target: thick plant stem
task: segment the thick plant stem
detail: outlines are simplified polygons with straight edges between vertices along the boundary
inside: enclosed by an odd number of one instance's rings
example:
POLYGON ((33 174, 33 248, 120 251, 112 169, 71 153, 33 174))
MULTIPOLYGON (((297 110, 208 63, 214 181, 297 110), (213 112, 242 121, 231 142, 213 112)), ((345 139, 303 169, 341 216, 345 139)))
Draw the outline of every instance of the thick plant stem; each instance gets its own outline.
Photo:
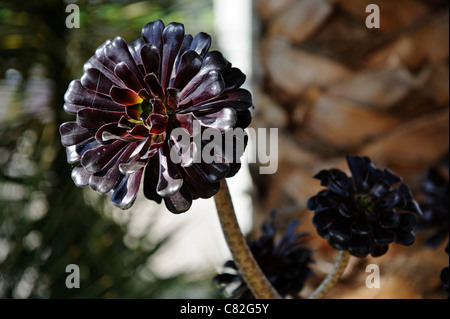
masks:
POLYGON ((220 190, 214 197, 225 238, 232 254, 236 265, 239 269, 243 278, 254 296, 258 299, 280 299, 280 297, 276 291, 272 286, 263 273, 254 258, 238 225, 231 198, 225 179, 222 180, 220 190))
POLYGON ((337 283, 344 272, 347 266, 349 261, 350 255, 348 251, 340 251, 337 258, 335 262, 332 270, 320 285, 313 293, 308 299, 319 299, 323 298, 336 283, 337 283))

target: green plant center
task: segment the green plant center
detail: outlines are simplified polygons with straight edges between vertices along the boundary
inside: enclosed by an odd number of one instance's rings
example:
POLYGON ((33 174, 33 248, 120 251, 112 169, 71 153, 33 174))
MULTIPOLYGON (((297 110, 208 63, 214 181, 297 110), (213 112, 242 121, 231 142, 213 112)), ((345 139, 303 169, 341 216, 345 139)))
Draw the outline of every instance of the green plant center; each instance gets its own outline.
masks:
POLYGON ((356 203, 358 207, 362 210, 372 213, 375 203, 368 194, 356 194, 354 197, 356 203))

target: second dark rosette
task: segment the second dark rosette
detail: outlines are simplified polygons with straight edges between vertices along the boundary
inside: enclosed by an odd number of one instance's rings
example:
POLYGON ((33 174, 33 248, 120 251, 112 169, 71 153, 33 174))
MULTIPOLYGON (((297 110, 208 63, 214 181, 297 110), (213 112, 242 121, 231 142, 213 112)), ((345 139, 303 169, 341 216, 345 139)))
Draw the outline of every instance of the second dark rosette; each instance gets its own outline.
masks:
POLYGON ((337 169, 323 170, 314 176, 321 181, 321 185, 328 187, 309 200, 308 209, 315 210, 313 222, 320 236, 326 238, 331 246, 338 250, 347 250, 356 257, 364 257, 370 254, 375 257, 381 256, 387 252, 389 245, 394 242, 407 246, 412 245, 415 239, 414 229, 422 212, 413 197, 408 186, 401 182, 401 178, 388 169, 381 170, 374 166, 368 157, 347 156, 347 162, 353 177, 348 177, 345 173, 337 169))
MULTIPOLYGON (((284 298, 288 295, 297 298, 299 293, 304 286, 306 281, 313 273, 311 266, 313 262, 311 250, 304 246, 306 233, 296 231, 300 222, 294 219, 288 226, 285 232, 278 241, 276 240, 277 234, 275 226, 275 213, 272 213, 271 222, 264 222, 261 227, 261 237, 248 241, 249 248, 262 271, 270 282, 280 295, 284 298)), ((233 299, 253 299, 254 297, 238 269, 234 261, 230 260, 224 264, 224 271, 216 276, 214 280, 219 286, 219 292, 233 299)))
POLYGON ((88 186, 101 193, 110 194, 112 203, 125 210, 134 203, 142 180, 146 197, 159 203, 163 201, 172 213, 182 213, 189 209, 193 199, 210 197, 218 192, 221 179, 235 175, 241 166, 237 161, 245 148, 245 138, 234 137, 232 147, 234 154, 225 154, 225 141, 222 148, 207 148, 215 160, 211 163, 192 161, 174 162, 170 152, 176 153, 189 148, 192 158, 197 158, 212 139, 201 134, 207 129, 213 129, 224 137, 226 131, 237 128, 244 129, 251 123, 251 115, 249 109, 252 105, 252 96, 247 90, 240 88, 246 77, 239 69, 235 68, 217 51, 210 51, 211 39, 209 35, 201 33, 194 37, 186 35, 182 24, 172 23, 166 26, 160 20, 146 24, 142 30, 142 38, 128 44, 120 37, 107 41, 96 50, 95 54, 84 66, 84 73, 80 80, 73 80, 65 95, 64 110, 77 116, 76 121, 63 123, 60 128, 62 143, 66 148, 68 163, 80 163, 72 170, 72 178, 78 187, 88 186), (172 136, 173 129, 181 129, 188 135, 189 142, 183 142, 172 136), (196 138, 201 143, 193 143, 196 138), (194 129, 197 122, 199 129, 194 129))

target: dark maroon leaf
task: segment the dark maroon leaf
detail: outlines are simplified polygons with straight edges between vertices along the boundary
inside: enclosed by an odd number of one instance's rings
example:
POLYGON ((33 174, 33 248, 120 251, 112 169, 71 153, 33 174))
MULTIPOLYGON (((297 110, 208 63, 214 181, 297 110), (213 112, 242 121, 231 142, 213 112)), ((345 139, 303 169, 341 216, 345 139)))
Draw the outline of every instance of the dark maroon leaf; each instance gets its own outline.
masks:
POLYGON ((85 187, 89 185, 89 181, 91 174, 85 170, 83 166, 79 165, 72 170, 71 176, 74 182, 77 187, 85 187))
POLYGON ((77 113, 77 125, 87 128, 98 128, 106 124, 119 121, 124 114, 121 112, 115 112, 99 110, 99 109, 86 108, 81 110, 77 113))
POLYGON ((352 237, 351 228, 350 230, 351 224, 351 220, 349 219, 342 219, 342 218, 334 221, 328 228, 328 234, 336 241, 342 243, 348 242, 352 237))
POLYGON ((126 142, 134 142, 139 141, 143 138, 138 138, 129 134, 127 131, 127 129, 117 126, 117 123, 109 123, 111 124, 106 124, 99 129, 96 133, 96 138, 99 143, 106 144, 110 144, 107 142, 111 142, 116 140, 120 140, 126 142))
POLYGON ((243 111, 237 111, 237 121, 235 125, 236 129, 237 127, 242 128, 246 128, 251 124, 252 120, 252 115, 250 111, 249 110, 245 110, 243 111))
POLYGON ((126 106, 139 104, 143 102, 142 98, 133 91, 129 89, 125 88, 121 88, 114 86, 111 89, 110 93, 112 98, 116 103, 121 104, 126 106))
POLYGON ((142 89, 144 83, 141 72, 136 63, 137 61, 133 59, 133 57, 126 42, 120 37, 116 37, 110 45, 105 46, 105 51, 109 59, 116 63, 115 72, 114 72, 129 88, 136 89, 135 91, 138 92, 142 89), (136 80, 139 84, 135 83, 136 80))
POLYGON ((203 127, 213 128, 218 130, 222 133, 225 133, 228 129, 233 128, 236 123, 237 119, 237 115, 235 110, 231 108, 225 108, 217 112, 208 114, 200 116, 196 116, 195 119, 198 120, 203 127))
POLYGON ((149 136, 149 131, 144 125, 138 124, 140 125, 136 125, 129 133, 134 136, 141 138, 145 138, 149 136))
POLYGON ((155 46, 158 50, 159 54, 162 55, 162 34, 165 27, 163 22, 160 20, 156 20, 158 21, 151 22, 145 25, 142 30, 142 36, 145 42, 155 46))
POLYGON ((140 181, 142 177, 143 170, 141 169, 130 175, 125 175, 118 185, 114 190, 111 198, 113 203, 120 208, 124 210, 130 208, 133 204, 137 196, 137 193, 139 189, 140 181))
POLYGON ((135 92, 139 92, 144 88, 141 82, 137 77, 124 62, 119 62, 116 66, 114 70, 114 73, 124 82, 127 87, 131 89, 135 92))
MULTIPOLYGON (((347 156, 346 158, 352 174, 352 177, 355 181, 355 185, 357 185, 361 186, 364 184, 368 177, 369 171, 369 167, 368 167, 370 162, 369 158, 365 157, 357 157, 347 156)), ((367 190, 360 189, 357 189, 357 192, 362 192, 367 190)))
POLYGON ((111 144, 105 145, 100 145, 93 149, 86 151, 83 155, 81 159, 81 163, 86 170, 92 174, 100 171, 112 160, 115 155, 127 145, 128 143, 118 140, 111 144))
POLYGON ((126 117, 127 116, 122 116, 119 121, 117 125, 118 127, 128 129, 132 129, 132 127, 136 124, 131 123, 126 117))
POLYGON ((150 126, 150 131, 149 129, 150 134, 161 134, 165 131, 167 124, 168 117, 164 115, 154 114, 150 114, 149 118, 148 119, 148 123, 150 126))
MULTIPOLYGON (((174 70, 171 75, 170 79, 170 83, 172 83, 173 83, 174 76, 175 76, 179 67, 180 61, 181 63, 181 58, 189 49, 193 39, 192 35, 188 34, 189 35, 185 35, 182 43, 175 60, 174 65, 174 70)), ((172 85, 171 84, 168 86, 170 87, 172 85)))
POLYGON ((391 243, 395 241, 396 237, 395 233, 391 231, 384 229, 380 227, 376 227, 375 229, 374 227, 374 242, 377 244, 382 245, 386 245, 391 243))
POLYGON ((164 105, 161 101, 157 99, 152 101, 152 112, 153 114, 166 115, 166 109, 164 105))
POLYGON ((160 73, 160 63, 161 59, 160 57, 160 53, 157 47, 148 43, 142 47, 140 54, 141 54, 141 59, 143 63, 146 74, 149 74, 154 73, 157 77, 160 73))
POLYGON ((86 107, 85 106, 73 104, 71 103, 65 103, 63 106, 64 109, 67 113, 72 114, 77 114, 78 110, 79 111, 86 107))
POLYGON ((229 171, 229 165, 225 164, 212 162, 213 163, 208 164, 204 163, 195 164, 193 165, 196 169, 199 173, 200 172, 203 177, 211 183, 216 183, 223 179, 228 173, 229 171))
POLYGON ((242 165, 241 163, 230 163, 229 166, 230 166, 230 170, 227 175, 226 177, 234 177, 239 171, 242 165))
POLYGON ((138 156, 127 163, 123 163, 119 165, 119 169, 121 173, 127 175, 132 174, 141 169, 145 167, 146 163, 146 161, 140 161, 138 156))
POLYGON ((146 76, 144 80, 148 87, 151 91, 153 96, 156 98, 164 98, 164 92, 158 79, 154 73, 151 73, 146 76))
POLYGON ((400 215, 394 212, 386 212, 380 215, 380 222, 384 227, 389 229, 394 228, 395 228, 399 225, 400 221, 400 215))
POLYGON ((82 155, 87 151, 96 147, 100 144, 96 141, 94 137, 92 137, 76 145, 70 146, 66 148, 67 157, 70 164, 72 164, 80 160, 82 155))
POLYGON ((192 51, 186 51, 181 58, 176 75, 171 86, 178 89, 178 90, 182 90, 191 80, 199 71, 202 65, 202 59, 196 52, 192 51))
POLYGON ((396 234, 396 238, 395 242, 405 246, 410 246, 414 243, 416 238, 415 234, 411 231, 410 232, 406 231, 398 230, 394 233, 396 234))
POLYGON ((327 228, 335 221, 337 217, 336 213, 333 212, 329 210, 325 210, 317 211, 316 209, 316 211, 313 218, 313 223, 316 228, 320 230, 327 228))
POLYGON ((209 183, 198 170, 191 166, 192 167, 186 167, 182 169, 183 178, 190 191, 192 195, 193 199, 204 198, 209 198, 215 195, 219 191, 220 187, 220 183, 209 183))
POLYGON ((109 59, 116 64, 123 62, 131 67, 135 62, 132 57, 127 44, 120 36, 116 37, 109 43, 104 46, 104 52, 109 59))
POLYGON ((187 211, 191 207, 192 203, 192 196, 187 187, 188 186, 183 186, 179 191, 174 194, 170 196, 164 197, 164 201, 166 205, 166 206, 172 213, 177 214, 183 213, 187 211))
POLYGON ((162 34, 163 44, 163 49, 161 69, 161 84, 164 89, 167 89, 175 60, 180 48, 184 38, 184 26, 179 23, 170 23, 164 30, 162 34))
POLYGON ((106 47, 111 45, 112 41, 108 39, 102 45, 97 48, 95 52, 95 56, 96 56, 98 61, 107 69, 111 71, 113 71, 115 67, 116 63, 115 63, 110 59, 108 57, 105 49, 106 47))
MULTIPOLYGON (((176 126, 182 128, 186 131, 187 131, 190 136, 194 136, 194 124, 193 122, 195 118, 194 117, 192 113, 189 113, 185 114, 176 114, 177 123, 176 126)), ((195 132, 198 134, 201 133, 199 128, 199 132, 195 132)))
POLYGON ((176 165, 170 161, 170 151, 166 145, 160 148, 159 155, 159 160, 160 164, 159 169, 159 175, 157 187, 156 191, 159 196, 164 197, 170 196, 174 194, 179 191, 183 184, 182 177, 176 165))
POLYGON ((97 93, 82 86, 80 80, 76 80, 71 82, 67 91, 64 97, 66 103, 69 104, 81 105, 86 107, 114 111, 123 111, 123 106, 114 102, 111 98, 105 96, 97 93))
POLYGON ((202 66, 200 70, 188 84, 182 90, 180 95, 180 99, 182 99, 186 96, 199 85, 203 81, 204 77, 208 75, 212 71, 219 71, 225 68, 228 64, 228 62, 219 51, 212 51, 207 54, 204 58, 202 66))
POLYGON ((357 222, 351 226, 351 231, 357 235, 366 235, 370 234, 373 230, 373 229, 368 222, 364 220, 359 220, 361 221, 357 222))
POLYGON ((111 68, 109 68, 102 63, 97 56, 93 56, 85 63, 83 67, 85 72, 86 72, 90 69, 96 69, 100 71, 106 78, 117 86, 119 86, 123 85, 122 81, 114 74, 114 69, 115 65, 112 61, 105 57, 105 59, 111 63, 111 68))
POLYGON ((142 105, 140 104, 133 104, 135 105, 130 105, 126 107, 126 114, 129 116, 130 120, 139 121, 143 112, 142 105))
POLYGON ((63 146, 69 146, 73 145, 78 144, 92 137, 91 133, 85 128, 81 127, 75 122, 66 122, 61 125, 59 129, 61 137, 61 142, 63 146))
POLYGON ((201 103, 212 99, 220 95, 223 91, 225 87, 225 84, 222 77, 220 73, 216 71, 211 71, 204 79, 202 83, 194 90, 190 93, 183 99, 179 102, 179 107, 184 107, 193 105, 197 105, 201 103))
POLYGON ((103 94, 108 95, 112 86, 116 85, 104 75, 97 69, 91 68, 86 70, 80 80, 82 85, 87 88, 95 92, 98 92, 103 94))
POLYGON ((252 106, 252 98, 250 92, 244 89, 239 89, 234 91, 233 91, 222 94, 216 98, 210 100, 199 104, 194 104, 194 105, 180 111, 180 113, 194 112, 196 114, 204 114, 213 112, 217 112, 224 108, 232 108, 238 111, 244 111, 252 106))
POLYGON ((398 227, 403 230, 406 231, 410 231, 416 227, 418 222, 419 217, 418 216, 417 214, 409 213, 403 213, 405 214, 400 214, 400 221, 398 227))
POLYGON ((238 88, 243 85, 246 79, 245 75, 240 69, 236 68, 231 68, 231 67, 226 69, 221 73, 224 81, 225 83, 225 87, 224 91, 230 91, 238 88))
POLYGON ((387 253, 388 249, 389 249, 389 245, 382 245, 374 244, 372 247, 371 255, 374 257, 379 257, 387 253))
POLYGON ((92 189, 101 193, 105 194, 111 191, 121 177, 121 173, 119 169, 120 163, 127 161, 136 145, 130 144, 126 147, 125 147, 114 156, 107 165, 107 166, 100 171, 92 175, 89 181, 89 185, 92 189))
POLYGON ((206 54, 210 48, 211 44, 211 37, 207 34, 203 32, 199 32, 195 37, 192 42, 190 46, 190 50, 194 50, 197 54, 203 58, 204 58, 206 54))
POLYGON ((180 93, 178 89, 172 88, 170 88, 166 90, 166 97, 167 95, 166 103, 169 107, 171 110, 175 110, 178 106, 179 99, 179 95, 180 93))
POLYGON ((128 50, 130 51, 131 55, 137 66, 142 65, 143 65, 143 63, 141 57, 141 50, 145 43, 143 40, 144 39, 138 39, 128 45, 128 50))
POLYGON ((156 190, 159 178, 159 156, 154 156, 149 158, 145 169, 143 187, 143 191, 146 198, 154 201, 161 204, 162 197, 157 194, 156 190))
POLYGON ((366 236, 357 236, 359 237, 353 239, 351 243, 348 244, 348 249, 351 254, 357 257, 362 258, 366 257, 371 251, 372 247, 370 239, 366 236))

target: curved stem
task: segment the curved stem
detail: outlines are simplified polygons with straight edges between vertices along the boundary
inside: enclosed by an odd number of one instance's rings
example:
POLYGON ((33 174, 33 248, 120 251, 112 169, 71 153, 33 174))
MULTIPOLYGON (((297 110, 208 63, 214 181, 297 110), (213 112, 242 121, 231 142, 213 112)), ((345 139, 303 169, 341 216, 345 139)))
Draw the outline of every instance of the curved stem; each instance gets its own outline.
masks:
POLYGON ((214 197, 223 231, 224 235, 237 267, 240 271, 242 276, 250 290, 257 299, 280 299, 280 297, 265 276, 254 258, 238 225, 231 198, 225 179, 221 181, 221 186, 219 191, 214 197))
POLYGON ((347 266, 349 261, 350 255, 348 251, 340 251, 337 258, 335 262, 332 270, 316 290, 312 294, 308 299, 319 299, 323 298, 336 283, 337 283, 344 272, 347 266))

